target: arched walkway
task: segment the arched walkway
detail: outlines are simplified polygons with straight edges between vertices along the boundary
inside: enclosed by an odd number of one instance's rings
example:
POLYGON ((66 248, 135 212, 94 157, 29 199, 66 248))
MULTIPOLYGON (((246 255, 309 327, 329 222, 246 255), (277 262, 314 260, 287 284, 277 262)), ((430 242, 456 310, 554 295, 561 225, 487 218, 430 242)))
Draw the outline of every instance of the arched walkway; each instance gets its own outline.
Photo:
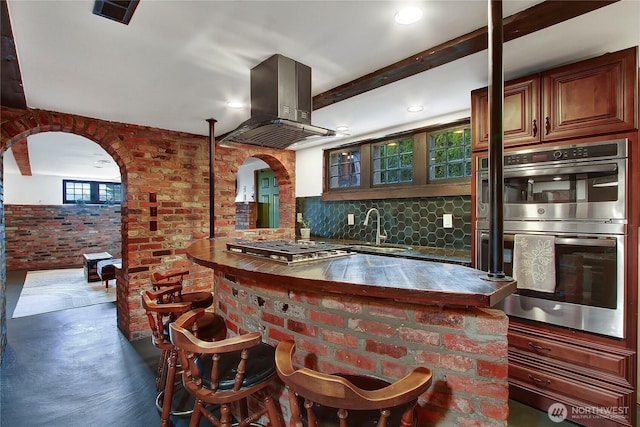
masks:
POLYGON ((261 147, 246 146, 241 149, 233 148, 217 147, 216 152, 215 190, 216 204, 216 235, 222 236, 242 234, 245 230, 235 231, 235 181, 239 168, 250 157, 258 158, 266 163, 273 171, 278 181, 280 205, 280 226, 276 229, 260 229, 261 234, 281 235, 285 237, 292 237, 295 227, 295 155, 294 151, 265 149, 261 147))
MULTIPOLYGON (((14 144, 25 140, 28 136, 44 132, 57 131, 80 135, 100 145, 113 159, 119 167, 124 193, 122 204, 122 213, 121 224, 126 223, 125 214, 127 210, 127 200, 126 193, 128 175, 126 165, 130 158, 130 154, 119 138, 107 129, 98 125, 96 121, 89 119, 51 112, 32 110, 2 123, 1 128, 0 155, 2 154, 14 144)), ((124 226, 121 226, 121 236, 123 267, 123 272, 127 271, 127 256, 128 236, 124 226)), ((3 278, 6 278, 6 248, 3 244, 0 249, 0 258, 3 278)), ((117 280, 117 287, 118 301, 123 294, 126 302, 127 288, 127 283, 117 280)), ((4 199, 0 199, 0 212, 2 212, 2 229, 0 233, 3 240, 5 239, 4 220, 4 199)), ((1 316, 5 325, 6 313, 5 304, 3 302, 1 316)), ((4 177, 0 173, 0 180, 4 181, 4 177)), ((6 331, 2 330, 2 335, 4 339, 6 331)), ((1 284, 5 286, 4 279, 1 284)), ((4 300, 4 291, 2 295, 4 300)))

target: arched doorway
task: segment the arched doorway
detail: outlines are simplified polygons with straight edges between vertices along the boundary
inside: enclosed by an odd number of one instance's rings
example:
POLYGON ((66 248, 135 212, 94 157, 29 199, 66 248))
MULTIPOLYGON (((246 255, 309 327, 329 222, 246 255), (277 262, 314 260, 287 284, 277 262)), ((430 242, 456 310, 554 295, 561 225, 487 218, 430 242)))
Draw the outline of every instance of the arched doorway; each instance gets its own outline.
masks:
MULTIPOLYGON (((121 258, 122 234, 121 206, 122 198, 120 170, 109 154, 96 143, 82 136, 66 132, 49 131, 34 134, 16 143, 3 154, 4 202, 5 206, 7 271, 30 270, 66 269, 75 266, 82 266, 84 255, 94 253, 109 253, 114 258, 121 258), (42 234, 38 229, 47 230, 42 234)), ((91 298, 74 298, 67 294, 65 306, 74 307, 78 300, 91 300, 91 298)), ((93 274, 90 281, 97 281, 97 276, 93 274)), ((56 309, 54 303, 49 309, 56 309)))
MULTIPOLYGON (((128 176, 126 164, 130 155, 120 139, 107 129, 99 127, 96 121, 58 113, 39 111, 26 111, 3 109, 3 116, 13 118, 5 120, 2 124, 0 154, 4 158, 4 153, 16 144, 25 144, 28 136, 48 132, 66 132, 83 137, 99 145, 113 160, 116 164, 120 173, 122 185, 126 194, 128 176)), ((0 166, 0 214, 3 218, 0 225, 0 237, 4 242, 6 234, 4 215, 5 206, 4 199, 4 170, 0 166)), ((0 249, 0 277, 4 288, 6 281, 6 270, 7 262, 5 244, 0 249)), ((123 273, 127 268, 127 248, 128 238, 123 226, 121 228, 120 234, 123 263, 123 273)), ((120 222, 125 223, 124 217, 127 209, 127 198, 123 196, 120 222)), ((0 314, 5 325, 6 314, 5 301, 1 301, 2 312, 0 314)), ((1 343, 6 343, 6 330, 2 330, 1 343)), ((127 295, 127 289, 118 289, 118 295, 127 295)), ((124 322, 117 321, 122 330, 124 322)), ((5 298, 3 291, 1 298, 5 298)), ((120 286, 126 287, 124 283, 120 286)))
POLYGON ((280 221, 279 196, 279 183, 274 171, 263 160, 253 157, 248 157, 238 170, 236 178, 236 230, 242 230, 256 228, 279 228, 280 221))
MULTIPOLYGON (((256 235, 267 236, 278 236, 284 238, 294 238, 295 232, 295 152, 288 150, 277 150, 255 146, 238 144, 238 146, 231 147, 217 146, 215 152, 215 179, 214 198, 216 202, 215 219, 215 233, 216 237, 235 236, 243 237, 256 235), (260 160, 258 169, 265 167, 273 171, 274 177, 277 181, 279 201, 279 223, 277 228, 257 228, 254 224, 237 227, 236 220, 237 203, 244 204, 244 191, 243 184, 238 184, 238 173, 241 167, 249 158, 251 163, 260 160), (237 202, 239 196, 242 202, 237 202)), ((250 196, 250 187, 247 185, 247 201, 250 196)), ((251 182, 254 171, 250 170, 249 178, 251 182)))

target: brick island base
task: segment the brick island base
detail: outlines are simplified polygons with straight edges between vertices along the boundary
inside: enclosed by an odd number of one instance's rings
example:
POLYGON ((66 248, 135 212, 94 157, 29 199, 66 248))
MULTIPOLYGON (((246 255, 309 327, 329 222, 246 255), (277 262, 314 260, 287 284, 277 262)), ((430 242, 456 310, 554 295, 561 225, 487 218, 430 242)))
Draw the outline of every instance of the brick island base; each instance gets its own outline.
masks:
MULTIPOLYGON (((508 374, 507 341, 508 318, 501 310, 483 308, 443 307, 394 302, 391 294, 388 300, 363 296, 346 296, 314 290, 301 290, 276 283, 266 283, 215 270, 215 305, 218 312, 226 317, 230 335, 253 331, 262 331, 265 340, 274 345, 285 339, 294 339, 297 345, 296 363, 325 372, 362 373, 393 381, 402 377, 419 364, 433 370, 433 385, 419 400, 419 426, 505 426, 508 415, 508 374)), ((285 420, 290 419, 287 391, 280 387, 278 395, 285 420)))

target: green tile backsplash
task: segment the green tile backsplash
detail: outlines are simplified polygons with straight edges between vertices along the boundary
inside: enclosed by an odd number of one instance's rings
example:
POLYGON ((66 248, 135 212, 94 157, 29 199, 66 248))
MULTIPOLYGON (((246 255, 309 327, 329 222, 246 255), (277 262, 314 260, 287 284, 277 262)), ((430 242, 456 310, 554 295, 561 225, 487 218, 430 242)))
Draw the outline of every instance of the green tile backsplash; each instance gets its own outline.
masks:
POLYGON ((311 236, 335 239, 344 239, 374 242, 376 224, 373 220, 367 227, 363 225, 366 213, 371 208, 377 208, 380 212, 382 220, 381 225, 388 237, 384 243, 471 250, 471 201, 469 196, 452 196, 446 197, 349 201, 322 201, 320 197, 296 198, 296 209, 303 214, 304 218, 311 221, 311 236), (443 229, 441 216, 446 213, 453 214, 453 228, 443 229), (348 225, 346 216, 351 212, 355 217, 355 225, 348 225))

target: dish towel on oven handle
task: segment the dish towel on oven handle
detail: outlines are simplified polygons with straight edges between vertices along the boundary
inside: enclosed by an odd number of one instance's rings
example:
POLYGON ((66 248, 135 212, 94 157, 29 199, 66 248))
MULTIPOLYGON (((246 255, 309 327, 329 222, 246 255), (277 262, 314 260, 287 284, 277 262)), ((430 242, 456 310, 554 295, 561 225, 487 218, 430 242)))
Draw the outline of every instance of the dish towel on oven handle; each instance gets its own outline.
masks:
POLYGON ((513 277, 517 282, 517 288, 522 289, 528 289, 542 292, 551 293, 555 292, 556 284, 555 257, 555 237, 546 235, 530 235, 516 234, 514 241, 513 277))

